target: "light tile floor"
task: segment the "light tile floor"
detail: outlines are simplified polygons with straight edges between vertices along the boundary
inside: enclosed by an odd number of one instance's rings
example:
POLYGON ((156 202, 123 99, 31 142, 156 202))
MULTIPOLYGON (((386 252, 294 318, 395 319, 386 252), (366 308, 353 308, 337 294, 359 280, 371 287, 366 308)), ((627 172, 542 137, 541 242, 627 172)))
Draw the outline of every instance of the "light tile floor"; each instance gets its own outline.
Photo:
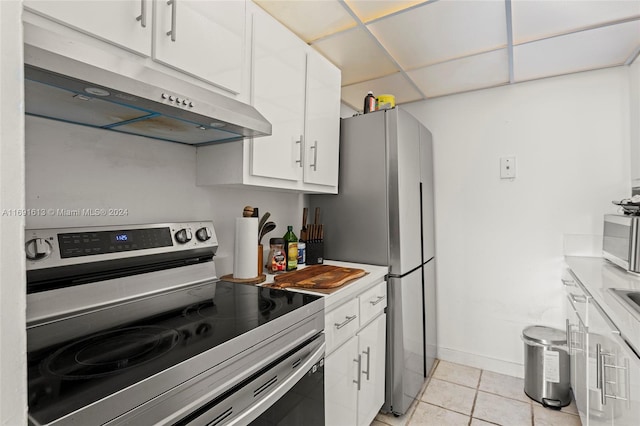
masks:
POLYGON ((379 414, 370 426, 480 426, 493 425, 516 426, 582 426, 574 402, 559 411, 544 408, 538 403, 530 399, 524 392, 524 379, 517 378, 444 361, 439 361, 432 376, 405 415, 398 417, 391 415, 379 414))

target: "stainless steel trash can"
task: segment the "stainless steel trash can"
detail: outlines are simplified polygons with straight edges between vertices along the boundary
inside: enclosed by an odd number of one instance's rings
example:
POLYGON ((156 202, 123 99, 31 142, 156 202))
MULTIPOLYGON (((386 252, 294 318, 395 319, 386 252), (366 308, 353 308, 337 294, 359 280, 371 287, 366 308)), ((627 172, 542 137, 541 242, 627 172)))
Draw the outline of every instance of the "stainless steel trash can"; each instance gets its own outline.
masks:
POLYGON ((532 399, 540 403, 547 408, 559 409, 570 404, 571 400, 570 383, 570 363, 566 345, 566 331, 543 326, 530 326, 523 330, 522 338, 524 342, 525 358, 525 370, 524 391, 532 399))

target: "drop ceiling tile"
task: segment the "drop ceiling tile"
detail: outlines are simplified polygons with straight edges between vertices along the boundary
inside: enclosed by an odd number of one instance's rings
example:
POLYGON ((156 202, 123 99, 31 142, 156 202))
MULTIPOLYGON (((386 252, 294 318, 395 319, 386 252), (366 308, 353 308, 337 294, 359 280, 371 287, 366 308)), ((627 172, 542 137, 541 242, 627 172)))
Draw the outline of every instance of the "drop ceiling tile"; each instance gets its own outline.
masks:
POLYGON ((623 64, 640 44, 640 20, 624 23, 547 39, 524 44, 514 47, 514 77, 516 81, 521 81, 595 69, 623 64))
POLYGON ((258 5, 305 41, 309 42, 333 33, 351 28, 357 25, 356 21, 338 1, 307 0, 305 1, 292 1, 254 0, 258 5))
POLYGON ((413 69, 469 55, 506 47, 507 39, 505 1, 464 1, 440 0, 374 22, 366 25, 402 67, 406 69, 413 69))
POLYGON ((405 9, 414 5, 426 2, 427 0, 410 1, 396 0, 346 0, 345 2, 349 7, 359 18, 363 22, 367 22, 405 9))
POLYGON ((506 49, 501 49, 496 51, 475 55, 442 63, 411 71, 407 74, 427 97, 433 97, 496 86, 508 83, 509 77, 508 53, 506 49))
POLYGON ((368 91, 373 91, 374 95, 389 94, 394 95, 397 104, 406 103, 422 99, 424 98, 401 73, 396 73, 385 77, 347 86, 342 86, 342 101, 353 108, 359 111, 363 110, 365 96, 367 95, 368 91))
POLYGON ((562 0, 548 1, 512 0, 513 39, 515 45, 530 41, 592 27, 597 25, 634 17, 640 17, 640 1, 635 0, 579 1, 574 0, 570 1, 562 0))
POLYGON ((342 83, 346 85, 379 77, 396 72, 398 69, 372 37, 361 27, 356 28, 321 40, 311 45, 342 70, 342 83))

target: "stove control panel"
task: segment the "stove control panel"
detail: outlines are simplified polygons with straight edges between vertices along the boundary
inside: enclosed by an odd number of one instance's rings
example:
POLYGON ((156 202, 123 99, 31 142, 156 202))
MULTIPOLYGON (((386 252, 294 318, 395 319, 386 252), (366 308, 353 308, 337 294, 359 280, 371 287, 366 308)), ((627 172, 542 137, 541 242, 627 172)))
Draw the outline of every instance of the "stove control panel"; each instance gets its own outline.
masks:
POLYGON ((100 261, 202 248, 217 248, 217 242, 212 222, 185 222, 147 225, 114 226, 26 230, 25 254, 27 259, 27 270, 37 269, 100 261))

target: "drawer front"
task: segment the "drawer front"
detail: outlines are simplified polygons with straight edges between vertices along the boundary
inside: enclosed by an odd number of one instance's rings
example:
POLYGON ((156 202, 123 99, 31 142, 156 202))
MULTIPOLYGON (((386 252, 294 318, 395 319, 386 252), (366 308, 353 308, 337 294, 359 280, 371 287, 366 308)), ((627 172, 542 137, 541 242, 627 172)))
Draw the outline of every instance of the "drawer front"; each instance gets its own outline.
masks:
POLYGON ((360 311, 361 319, 361 324, 365 324, 379 314, 382 313, 387 305, 386 282, 384 281, 374 287, 368 290, 359 296, 360 311))
POLYGON ((567 299, 571 306, 585 326, 588 326, 587 306, 591 296, 586 291, 575 276, 571 273, 563 274, 562 283, 563 283, 567 299))
POLYGON ((327 354, 347 340, 356 333, 360 325, 360 320, 358 299, 354 299, 337 308, 326 315, 325 320, 326 350, 327 354))

